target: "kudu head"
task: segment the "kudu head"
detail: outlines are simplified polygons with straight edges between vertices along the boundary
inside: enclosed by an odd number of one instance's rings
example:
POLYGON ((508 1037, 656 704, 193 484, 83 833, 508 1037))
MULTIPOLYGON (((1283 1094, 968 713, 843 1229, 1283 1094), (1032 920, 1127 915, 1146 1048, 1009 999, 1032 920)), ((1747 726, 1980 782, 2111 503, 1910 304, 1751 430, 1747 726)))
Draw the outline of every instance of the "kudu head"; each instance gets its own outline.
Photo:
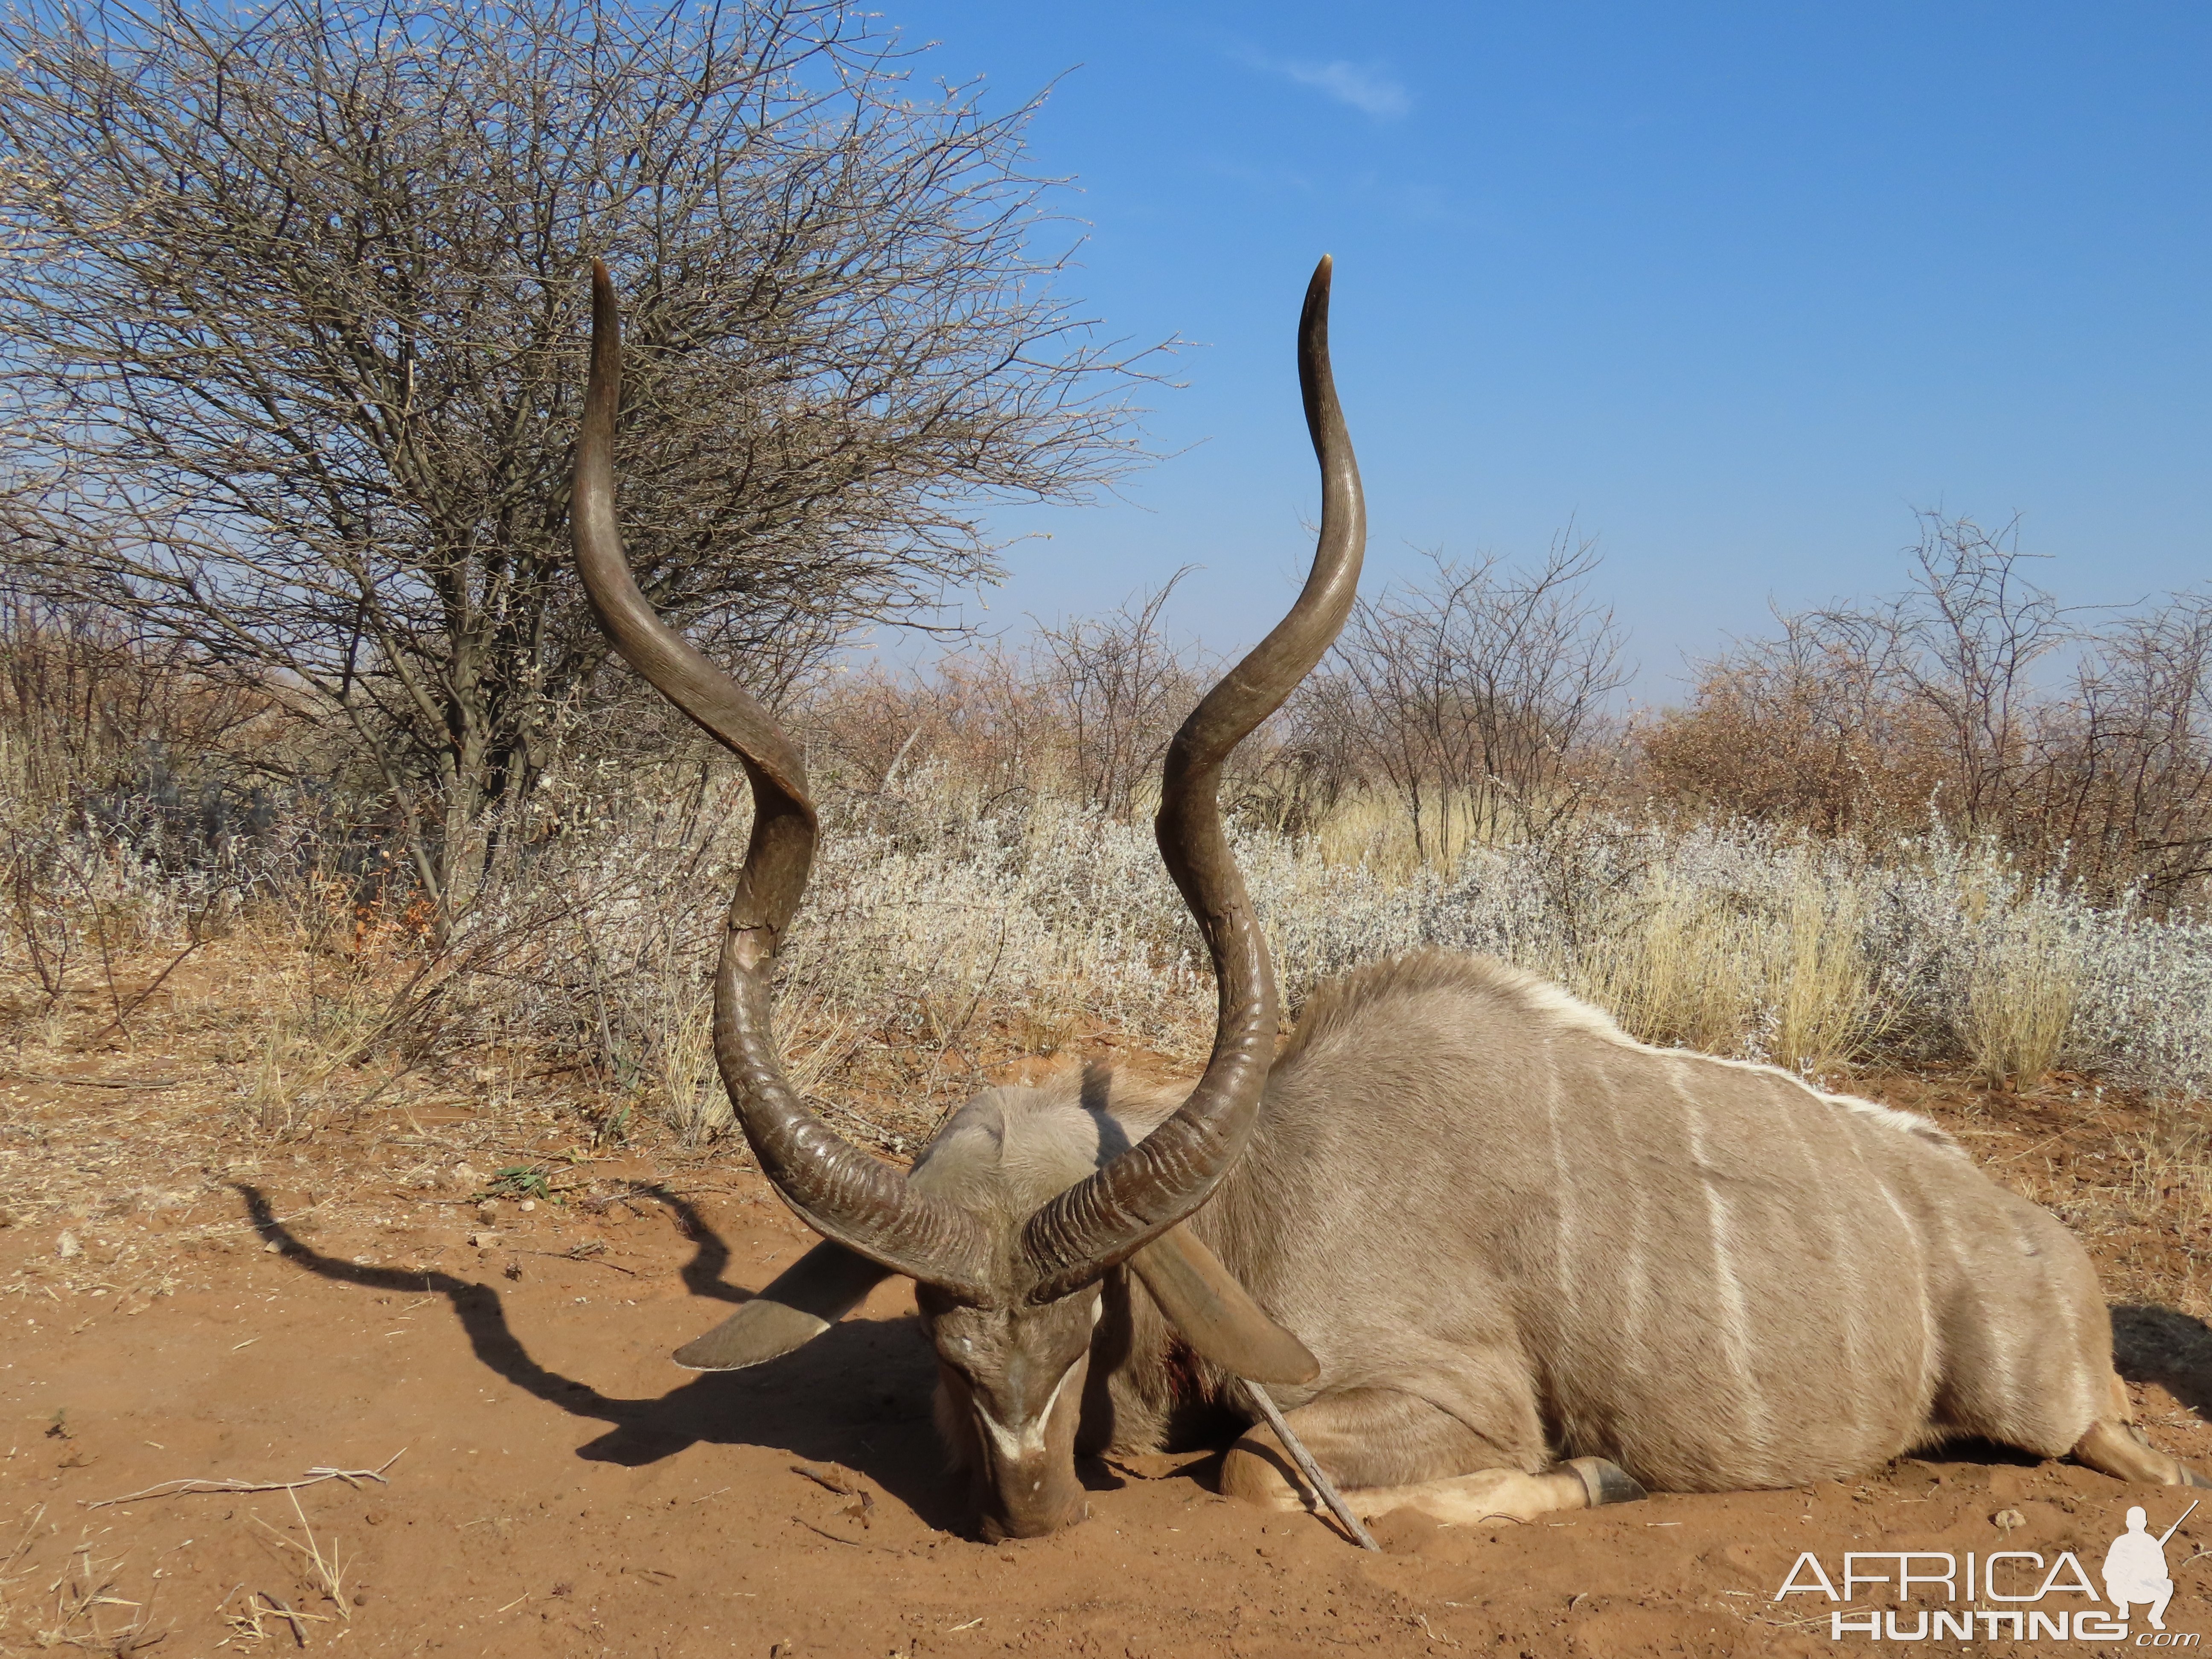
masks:
POLYGON ((1321 465, 1324 507, 1316 558, 1298 600, 1265 640, 1208 692, 1176 734, 1166 760, 1156 829, 1161 854, 1204 936, 1218 979, 1218 1034, 1204 1074, 1182 1106, 1144 1139, 1045 1194, 945 1174, 957 1160, 926 1157, 911 1176, 851 1146, 794 1097, 781 1067, 769 1018, 771 965, 807 880, 818 829, 799 754, 763 707, 662 622, 639 590, 622 550, 612 454, 621 369, 617 302, 604 265, 594 265, 592 364, 574 476, 572 518, 578 565, 601 626, 629 664, 744 766, 756 805, 750 846, 728 911, 714 984, 714 1045, 721 1074, 759 1166, 795 1213, 826 1240, 730 1320, 675 1356, 695 1369, 733 1369, 773 1358, 818 1334, 890 1273, 909 1275, 941 1365, 944 1407, 966 1443, 988 1537, 1042 1535, 1086 1513, 1073 1451, 1102 1279, 1127 1262, 1194 1348, 1233 1374, 1261 1381, 1304 1381, 1316 1370, 1304 1346, 1264 1315, 1182 1223, 1205 1203, 1247 1142, 1272 1060, 1279 1012, 1268 953, 1223 830, 1216 797, 1221 769, 1234 747, 1281 704, 1335 639, 1353 600, 1365 537, 1359 478, 1330 376, 1327 331, 1330 263, 1324 258, 1310 283, 1298 331, 1298 363, 1307 422, 1321 465))

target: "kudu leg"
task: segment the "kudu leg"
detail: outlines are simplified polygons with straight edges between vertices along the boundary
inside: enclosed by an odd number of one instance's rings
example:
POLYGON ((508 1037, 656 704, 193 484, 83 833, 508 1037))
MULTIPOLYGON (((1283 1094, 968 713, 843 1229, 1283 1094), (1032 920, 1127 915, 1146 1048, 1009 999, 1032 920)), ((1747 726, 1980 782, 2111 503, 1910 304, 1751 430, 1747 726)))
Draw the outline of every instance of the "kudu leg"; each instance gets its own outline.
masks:
MULTIPOLYGON (((1542 1514, 1643 1497, 1643 1489, 1614 1466, 1598 1459, 1582 1459, 1544 1469, 1540 1443, 1515 1446, 1486 1437, 1416 1395, 1370 1389, 1322 1399, 1286 1415, 1292 1428, 1359 1515, 1371 1517, 1401 1507, 1416 1508, 1443 1522, 1472 1524, 1498 1516, 1527 1521, 1542 1514)), ((1224 1494, 1267 1508, 1298 1510, 1310 1507, 1308 1494, 1290 1459, 1270 1431, 1261 1426, 1247 1432, 1228 1452, 1221 1478, 1224 1494)))
POLYGON ((2130 1430, 2118 1420, 2106 1419, 2094 1424, 2073 1447, 2070 1456, 2090 1468, 2132 1483, 2212 1488, 2212 1480, 2172 1456, 2139 1440, 2130 1430))
POLYGON ((2212 1488, 2212 1481, 2185 1464, 2152 1446, 2132 1425, 2132 1406, 2124 1384, 2116 1373, 2110 1378, 2109 1389, 2113 1403, 2113 1415, 2094 1424, 2071 1449, 2070 1455, 2076 1462, 2101 1473, 2134 1483, 2212 1488))

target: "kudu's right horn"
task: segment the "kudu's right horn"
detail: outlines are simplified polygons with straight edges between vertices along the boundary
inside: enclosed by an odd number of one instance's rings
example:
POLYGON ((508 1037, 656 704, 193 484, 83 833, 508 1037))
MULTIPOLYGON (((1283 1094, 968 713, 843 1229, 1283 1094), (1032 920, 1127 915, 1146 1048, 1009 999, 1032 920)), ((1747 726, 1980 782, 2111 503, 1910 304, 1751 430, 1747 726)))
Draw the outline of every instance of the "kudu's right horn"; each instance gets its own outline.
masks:
POLYGON ((1040 1209, 1024 1226, 1024 1251, 1034 1277, 1029 1299, 1047 1302, 1101 1274, 1197 1210, 1237 1159, 1252 1128, 1273 1053, 1279 1012, 1268 950, 1224 835, 1217 799, 1222 765, 1238 744, 1279 707, 1334 641, 1354 601, 1366 533, 1358 471, 1334 385, 1327 334, 1333 261, 1324 255, 1309 283, 1298 331, 1298 367, 1306 419, 1322 476, 1322 516, 1315 558, 1300 597, 1276 628, 1207 694, 1180 729, 1168 753, 1155 831, 1163 858, 1203 933, 1218 980, 1218 1031, 1207 1068, 1183 1107, 1137 1145, 1040 1209))

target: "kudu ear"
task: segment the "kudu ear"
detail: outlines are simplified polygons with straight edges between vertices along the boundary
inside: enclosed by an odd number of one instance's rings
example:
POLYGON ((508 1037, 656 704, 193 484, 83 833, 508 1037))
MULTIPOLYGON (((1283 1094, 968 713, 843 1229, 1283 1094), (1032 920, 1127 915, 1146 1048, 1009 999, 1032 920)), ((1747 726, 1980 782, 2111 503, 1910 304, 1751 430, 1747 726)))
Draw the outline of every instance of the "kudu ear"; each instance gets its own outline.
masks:
POLYGON ((859 1304, 891 1271, 836 1243, 825 1242, 814 1247, 723 1323, 674 1352, 676 1364, 697 1370, 732 1370, 762 1364, 794 1350, 816 1337, 859 1304))
POLYGON ((1162 1311, 1199 1354, 1240 1378, 1260 1382, 1304 1382, 1319 1376, 1320 1364, 1298 1337, 1271 1319, 1187 1225, 1178 1224, 1129 1257, 1127 1261, 1162 1311))

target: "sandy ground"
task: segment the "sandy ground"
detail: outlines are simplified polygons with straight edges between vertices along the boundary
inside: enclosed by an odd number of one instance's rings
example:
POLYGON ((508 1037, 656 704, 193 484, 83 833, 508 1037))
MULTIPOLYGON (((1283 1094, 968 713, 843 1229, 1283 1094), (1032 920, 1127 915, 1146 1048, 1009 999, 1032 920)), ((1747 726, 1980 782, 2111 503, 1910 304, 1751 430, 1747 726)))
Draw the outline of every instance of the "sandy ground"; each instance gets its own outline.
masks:
MULTIPOLYGON (((184 1129, 219 1108, 190 1093, 87 1086, 162 1068, 143 1055, 87 1057, 61 1082, 21 1075, 1 1085, 0 1283, 0 1651, 77 1649, 185 1659, 220 1652, 599 1656, 1293 1655, 1341 1647, 1443 1656, 1811 1653, 1868 1646, 1864 1635, 1832 1639, 1825 1596, 1774 1594, 1807 1550, 1838 1575, 1845 1551, 2076 1552, 2093 1580, 2131 1501, 2165 1528, 2184 1501, 2079 1469, 1966 1447, 1817 1489, 1654 1499, 1523 1526, 1443 1528, 1404 1513, 1378 1522, 1388 1553, 1359 1553, 1316 1518, 1263 1515, 1220 1500, 1206 1455, 1089 1466, 1092 1519, 1053 1539, 990 1547, 976 1540, 962 1487, 945 1475, 928 1419, 933 1367, 900 1281, 810 1347, 750 1373, 696 1376, 667 1359, 811 1242, 738 1157, 630 1147, 595 1152, 557 1113, 526 1126, 385 1091, 376 1106, 286 1139, 184 1129), (312 1483, 294 1489, 139 1494, 184 1480, 312 1483), (501 1167, 536 1171, 535 1198, 481 1199, 501 1167)), ((2195 1282, 2194 1193, 2153 1192, 2172 1214, 2144 1221, 2113 1195, 2139 1188, 2151 1118, 2057 1091, 2039 1102, 1975 1102, 1900 1079, 1889 1097, 1944 1109, 1992 1165, 2080 1219, 2121 1300, 2161 1286, 2173 1303, 2195 1282)), ((2212 1470, 2212 1333, 2184 1310, 2153 1304, 2120 1313, 2121 1354, 2157 1442, 2212 1470)), ((2212 1505, 2173 1534, 2172 1632, 2212 1633, 2212 1505)), ((2000 1626, 1921 1650, 2045 1651, 2000 1626)), ((2046 1611, 2090 1605, 2062 1590, 2034 1605, 2046 1611)))

